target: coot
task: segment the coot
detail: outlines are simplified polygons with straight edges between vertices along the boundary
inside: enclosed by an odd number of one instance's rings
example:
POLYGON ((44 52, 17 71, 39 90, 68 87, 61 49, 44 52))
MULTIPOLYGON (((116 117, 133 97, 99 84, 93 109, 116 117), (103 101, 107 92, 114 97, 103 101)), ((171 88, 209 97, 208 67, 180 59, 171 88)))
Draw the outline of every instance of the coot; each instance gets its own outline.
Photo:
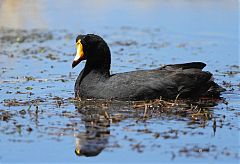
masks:
POLYGON ((166 65, 162 67, 150 70, 144 70, 136 71, 114 74, 110 75, 111 55, 110 50, 107 44, 100 36, 92 34, 85 35, 79 35, 76 39, 76 44, 77 52, 71 67, 74 67, 83 60, 87 60, 84 68, 80 73, 75 84, 75 96, 84 99, 105 99, 128 100, 138 100, 155 99, 161 97, 165 99, 185 98, 196 99, 200 97, 218 98, 224 89, 214 82, 211 73, 206 71, 201 71, 207 64, 200 62, 195 62, 179 64, 166 65))

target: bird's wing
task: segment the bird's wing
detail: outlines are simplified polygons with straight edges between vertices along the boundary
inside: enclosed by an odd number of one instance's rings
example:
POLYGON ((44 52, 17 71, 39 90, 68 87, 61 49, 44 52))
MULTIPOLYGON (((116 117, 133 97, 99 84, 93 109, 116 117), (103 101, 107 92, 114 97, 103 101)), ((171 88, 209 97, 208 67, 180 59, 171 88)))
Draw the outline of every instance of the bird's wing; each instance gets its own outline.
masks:
POLYGON ((192 62, 190 63, 176 64, 166 65, 162 67, 158 68, 158 69, 162 70, 166 69, 167 70, 182 69, 189 69, 193 68, 198 69, 203 69, 206 65, 205 63, 199 62, 192 62))
POLYGON ((113 98, 116 95, 124 97, 131 97, 134 99, 158 98, 161 96, 167 98, 175 98, 179 93, 181 97, 187 97, 193 95, 199 96, 200 92, 205 92, 209 87, 209 82, 211 78, 212 74, 208 72, 202 71, 196 63, 196 68, 192 68, 187 64, 182 64, 182 67, 179 65, 174 70, 172 66, 171 69, 162 69, 143 71, 139 71, 117 74, 113 75, 107 83, 108 91, 110 88, 113 98), (178 69, 180 68, 185 68, 185 69, 178 69), (186 69, 188 67, 190 69, 186 69))

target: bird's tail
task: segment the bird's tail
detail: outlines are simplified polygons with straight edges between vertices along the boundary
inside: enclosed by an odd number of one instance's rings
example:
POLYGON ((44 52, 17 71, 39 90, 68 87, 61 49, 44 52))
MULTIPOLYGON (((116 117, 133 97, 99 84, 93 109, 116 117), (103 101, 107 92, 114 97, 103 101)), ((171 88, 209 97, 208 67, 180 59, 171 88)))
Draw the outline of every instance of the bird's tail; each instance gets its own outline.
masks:
POLYGON ((220 97, 221 93, 222 92, 226 91, 226 89, 222 87, 213 81, 209 81, 211 82, 211 84, 208 90, 207 89, 207 93, 206 91, 202 96, 211 97, 216 97, 214 98, 220 97))

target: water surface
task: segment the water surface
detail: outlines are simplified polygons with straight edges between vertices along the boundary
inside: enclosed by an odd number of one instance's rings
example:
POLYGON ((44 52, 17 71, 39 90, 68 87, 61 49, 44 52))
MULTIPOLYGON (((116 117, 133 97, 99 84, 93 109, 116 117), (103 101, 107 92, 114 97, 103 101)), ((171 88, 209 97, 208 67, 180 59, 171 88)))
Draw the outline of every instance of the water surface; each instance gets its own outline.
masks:
POLYGON ((0 161, 4 163, 15 162, 84 162, 117 163, 121 162, 134 163, 157 163, 161 162, 178 163, 194 162, 211 163, 239 163, 239 119, 240 95, 238 36, 238 9, 237 1, 189 1, 185 0, 177 1, 124 1, 118 2, 106 0, 102 1, 33 1, 28 3, 24 0, 15 1, 3 0, 0 4, 0 85, 0 135, 0 161), (85 63, 81 63, 76 69, 70 69, 75 50, 75 36, 80 33, 96 33, 102 36, 109 44, 112 54, 112 73, 155 68, 168 63, 177 63, 193 61, 202 61, 208 64, 205 70, 211 71, 214 75, 216 81, 228 90, 222 94, 223 100, 207 102, 172 102, 168 104, 164 102, 119 102, 93 101, 81 102, 74 100, 74 94, 73 89, 75 80, 85 63))

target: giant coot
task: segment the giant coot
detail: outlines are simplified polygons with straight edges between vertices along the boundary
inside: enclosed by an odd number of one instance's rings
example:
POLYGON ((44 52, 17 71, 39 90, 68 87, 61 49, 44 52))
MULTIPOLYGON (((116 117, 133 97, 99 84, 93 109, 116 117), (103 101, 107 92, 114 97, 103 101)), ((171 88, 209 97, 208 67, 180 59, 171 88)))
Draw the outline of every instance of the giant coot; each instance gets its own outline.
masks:
POLYGON ((77 52, 71 67, 74 67, 83 60, 87 60, 84 68, 79 75, 75 84, 75 96, 84 99, 105 99, 128 100, 142 100, 159 98, 161 97, 165 99, 186 98, 195 99, 201 97, 220 97, 220 92, 224 90, 224 89, 214 82, 211 73, 206 71, 201 71, 207 64, 200 62, 195 62, 179 64, 166 65, 162 67, 150 70, 144 70, 120 73, 110 75, 111 55, 110 50, 107 44, 100 36, 92 34, 85 35, 81 35, 77 36, 76 41, 77 52))

